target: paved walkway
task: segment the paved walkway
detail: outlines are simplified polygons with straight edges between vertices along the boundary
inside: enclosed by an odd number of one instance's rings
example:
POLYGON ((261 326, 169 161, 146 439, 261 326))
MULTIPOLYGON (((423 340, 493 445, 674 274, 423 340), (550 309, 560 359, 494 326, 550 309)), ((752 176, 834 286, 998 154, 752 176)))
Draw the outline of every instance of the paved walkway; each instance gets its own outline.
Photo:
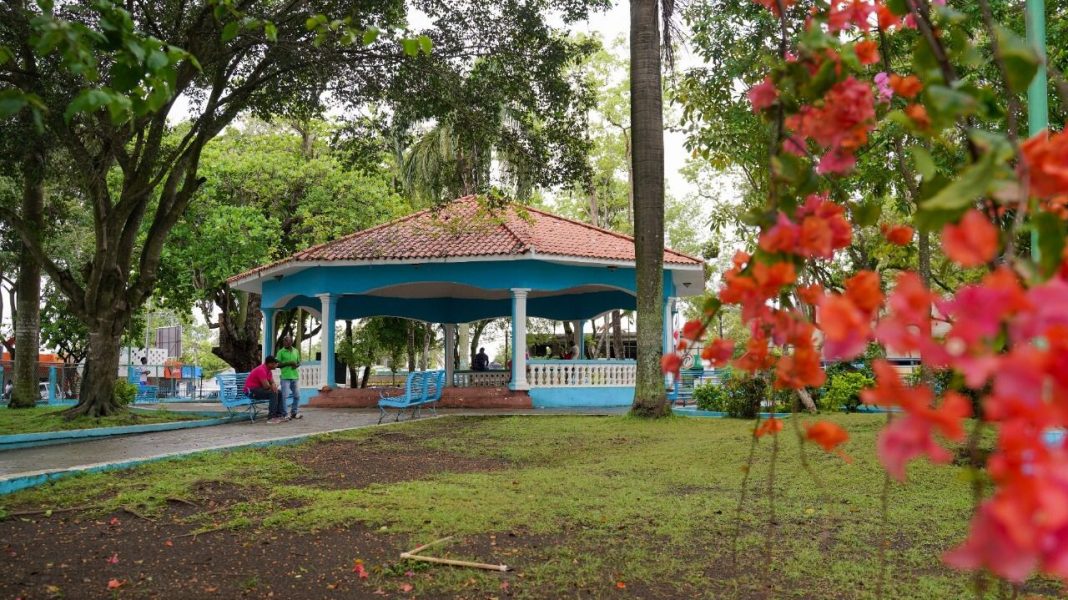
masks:
MULTIPOLYGON (((0 452, 0 489, 5 481, 60 472, 95 470, 111 464, 154 460, 202 451, 224 449, 263 443, 275 443, 305 436, 374 426, 380 414, 374 409, 346 409, 310 408, 303 411, 305 418, 287 423, 270 425, 261 420, 254 423, 246 421, 209 427, 120 436, 76 443, 19 449, 0 452)), ((621 414, 625 409, 566 410, 484 410, 442 409, 439 414, 484 415, 621 414)), ((167 404, 169 410, 218 410, 218 404, 190 404, 167 404)), ((383 424, 394 422, 390 419, 383 424)))

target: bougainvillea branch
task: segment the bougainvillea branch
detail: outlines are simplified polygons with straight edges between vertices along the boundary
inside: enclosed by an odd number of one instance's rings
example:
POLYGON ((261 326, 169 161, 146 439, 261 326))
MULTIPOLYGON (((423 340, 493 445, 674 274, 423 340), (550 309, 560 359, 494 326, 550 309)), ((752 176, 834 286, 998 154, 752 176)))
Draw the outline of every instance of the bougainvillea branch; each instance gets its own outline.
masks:
MULTIPOLYGON (((956 569, 989 573, 1013 583, 1040 573, 1068 580, 1068 446, 1053 434, 1068 423, 1068 133, 1039 134, 1021 143, 1015 138, 1019 101, 1040 60, 1029 46, 995 23, 985 0, 981 5, 983 21, 1003 87, 999 94, 970 82, 969 70, 981 48, 974 46, 960 13, 936 0, 831 0, 801 12, 788 0, 756 0, 780 20, 780 55, 748 91, 752 109, 770 123, 769 196, 762 212, 756 249, 736 253, 717 294, 706 303, 703 317, 685 325, 678 351, 706 337, 709 323, 724 305, 738 306, 750 338, 741 349, 722 339, 706 339, 702 358, 753 376, 768 373, 775 388, 803 393, 824 383, 823 360, 854 360, 872 341, 899 355, 918 356, 925 373, 948 373, 950 386, 936 389, 927 378, 907 383, 889 361, 874 362, 875 384, 861 394, 864 403, 898 411, 879 435, 876 452, 890 479, 906 482, 908 464, 919 459, 946 464, 953 457, 949 445, 966 442, 975 468, 983 467, 990 485, 975 487, 977 505, 968 536, 943 559, 956 569), (813 276, 853 243, 854 232, 873 226, 835 182, 855 176, 856 158, 874 132, 892 124, 926 145, 960 145, 968 159, 945 172, 905 166, 901 141, 893 146, 910 198, 918 205, 911 225, 883 223, 881 234, 892 244, 911 245, 915 228, 938 235, 946 258, 970 273, 969 283, 942 296, 915 272, 904 269, 891 283, 868 269, 856 271, 840 289, 824 289, 813 276), (912 72, 891 73, 885 52, 888 36, 899 36, 914 45, 912 72), (976 449, 984 428, 997 435, 994 449, 985 460, 976 449), (1020 257, 1016 239, 1033 231, 1039 252, 1020 257), (1001 98, 1008 110, 993 106, 991 98, 1001 98)), ((799 439, 842 457, 848 433, 832 421, 807 422, 799 439)), ((753 440, 780 434, 783 423, 774 417, 757 421, 753 440)), ((677 373, 682 359, 677 354, 664 356, 664 371, 677 373)))

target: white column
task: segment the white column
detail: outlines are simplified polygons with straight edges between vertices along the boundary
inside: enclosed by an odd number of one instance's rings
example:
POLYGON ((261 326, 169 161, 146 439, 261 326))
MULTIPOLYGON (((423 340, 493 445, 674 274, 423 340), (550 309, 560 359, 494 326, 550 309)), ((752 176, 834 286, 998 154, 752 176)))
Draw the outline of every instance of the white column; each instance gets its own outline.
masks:
POLYGON ((584 328, 584 320, 576 320, 572 324, 576 341, 576 344, 578 348, 578 356, 572 357, 577 360, 585 360, 585 351, 584 328))
POLYGON ((675 350, 673 309, 674 303, 672 298, 666 298, 664 302, 663 340, 663 354, 669 354, 675 350))
POLYGON ((456 324, 444 324, 444 330, 445 338, 444 342, 445 354, 444 369, 446 374, 445 383, 445 387, 453 387, 454 381, 454 358, 455 348, 456 324))
POLYGON ((526 304, 529 288, 512 288, 512 320, 513 342, 512 381, 509 387, 513 390, 530 390, 526 377, 526 321, 527 309, 526 304))
POLYGON ((459 369, 463 371, 470 370, 470 323, 462 323, 458 325, 459 335, 458 343, 459 347, 459 369))
POLYGON ((335 320, 338 297, 328 293, 318 295, 321 301, 321 322, 320 337, 321 341, 320 386, 335 387, 334 379, 335 345, 336 337, 335 320))

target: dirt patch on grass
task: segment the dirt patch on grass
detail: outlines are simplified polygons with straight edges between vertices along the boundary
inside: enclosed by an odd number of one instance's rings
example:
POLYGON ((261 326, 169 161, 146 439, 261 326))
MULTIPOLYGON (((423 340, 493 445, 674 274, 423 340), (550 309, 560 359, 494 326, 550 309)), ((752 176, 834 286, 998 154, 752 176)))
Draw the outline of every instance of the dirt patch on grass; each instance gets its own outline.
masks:
POLYGON ((507 467, 507 462, 496 458, 463 456, 445 452, 432 452, 413 444, 407 444, 403 436, 382 436, 362 441, 331 441, 300 448, 293 456, 293 460, 309 471, 307 475, 297 478, 293 483, 328 489, 342 489, 361 488, 375 484, 388 484, 422 478, 441 473, 468 473, 480 471, 491 471, 507 467), (382 443, 385 438, 390 443, 382 443))

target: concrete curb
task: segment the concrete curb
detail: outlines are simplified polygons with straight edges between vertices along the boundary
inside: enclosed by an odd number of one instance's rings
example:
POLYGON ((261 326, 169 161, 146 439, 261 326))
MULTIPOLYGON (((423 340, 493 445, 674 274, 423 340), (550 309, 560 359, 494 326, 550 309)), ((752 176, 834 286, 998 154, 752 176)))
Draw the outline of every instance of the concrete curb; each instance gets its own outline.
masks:
MULTIPOLYGON (((254 441, 219 445, 153 456, 114 462, 108 462, 80 465, 74 467, 36 472, 17 473, 0 479, 0 496, 37 486, 66 477, 83 473, 92 473, 126 469, 153 462, 184 457, 206 452, 296 444, 310 437, 333 434, 360 429, 398 425, 411 421, 398 421, 378 424, 362 425, 254 441)), ((425 417, 418 420, 444 418, 445 415, 425 417)))
POLYGON ((237 421, 240 417, 220 416, 217 412, 195 412, 191 411, 187 414, 203 416, 210 416, 219 418, 167 422, 142 425, 119 426, 18 434, 0 435, 0 452, 22 448, 87 441, 114 436, 195 428, 226 424, 237 421))

